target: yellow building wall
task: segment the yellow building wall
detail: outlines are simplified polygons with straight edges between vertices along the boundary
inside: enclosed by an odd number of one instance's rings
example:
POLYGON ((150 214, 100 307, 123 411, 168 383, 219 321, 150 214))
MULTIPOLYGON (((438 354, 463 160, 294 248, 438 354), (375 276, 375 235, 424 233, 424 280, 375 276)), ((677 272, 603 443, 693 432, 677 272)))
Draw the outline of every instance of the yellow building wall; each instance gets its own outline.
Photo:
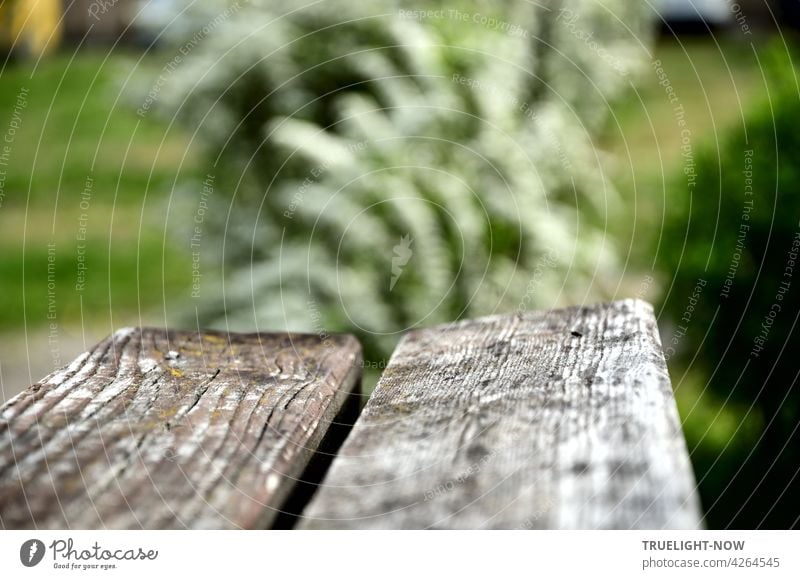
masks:
POLYGON ((0 6, 0 46, 7 50, 11 49, 24 55, 38 56, 54 50, 59 44, 61 36, 62 0, 3 0, 0 6))

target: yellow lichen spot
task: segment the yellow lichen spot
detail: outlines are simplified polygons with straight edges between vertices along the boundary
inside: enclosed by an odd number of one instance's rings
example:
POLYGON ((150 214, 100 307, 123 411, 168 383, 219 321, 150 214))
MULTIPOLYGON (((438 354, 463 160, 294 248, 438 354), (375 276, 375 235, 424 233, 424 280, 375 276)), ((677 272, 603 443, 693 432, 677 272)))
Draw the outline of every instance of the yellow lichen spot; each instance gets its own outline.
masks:
POLYGON ((177 377, 178 378, 183 377, 184 373, 182 371, 175 368, 169 368, 170 372, 173 377, 177 377))
POLYGON ((61 489, 67 493, 73 493, 78 492, 84 490, 83 481, 78 477, 70 477, 60 483, 61 489))
POLYGON ((162 421, 173 417, 177 414, 178 408, 173 406, 172 408, 161 410, 159 413, 159 417, 162 421))

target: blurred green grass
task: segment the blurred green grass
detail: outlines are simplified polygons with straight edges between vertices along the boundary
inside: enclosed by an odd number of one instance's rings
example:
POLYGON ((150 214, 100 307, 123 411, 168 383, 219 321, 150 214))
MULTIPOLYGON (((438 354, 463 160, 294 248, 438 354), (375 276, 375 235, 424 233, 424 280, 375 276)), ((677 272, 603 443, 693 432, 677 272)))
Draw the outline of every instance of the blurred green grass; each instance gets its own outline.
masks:
MULTIPOLYGON (((628 272, 636 284, 651 268, 657 257, 651 253, 653 245, 647 235, 660 233, 671 180, 681 171, 681 130, 678 126, 674 110, 653 68, 649 66, 641 78, 637 78, 627 98, 614 105, 610 121, 599 146, 610 152, 615 164, 612 168, 615 182, 629 209, 630 219, 616 224, 613 234, 629 257, 629 265, 641 270, 640 274, 628 272)), ((758 62, 750 46, 732 39, 701 37, 661 38, 654 48, 652 61, 659 61, 684 110, 693 149, 705 142, 719 138, 724 129, 735 123, 741 123, 743 113, 764 94, 765 89, 758 62)), ((654 302, 656 296, 646 296, 654 302)))
MULTIPOLYGON (((749 44, 732 40, 688 37, 684 38, 661 38, 654 48, 653 59, 659 61, 686 112, 686 120, 696 145, 699 140, 712 138, 732 123, 741 122, 743 112, 764 93, 764 85, 759 65, 749 44)), ((662 168, 668 173, 680 160, 681 133, 677 125, 673 107, 651 66, 640 79, 636 79, 634 92, 613 107, 613 117, 609 125, 604 144, 623 160, 622 176, 629 179, 628 186, 632 185, 631 176, 660 175, 662 168)), ((648 180, 642 179, 639 185, 645 185, 648 180)))
POLYGON ((191 283, 189 248, 176 245, 174 238, 163 231, 175 229, 167 221, 166 205, 175 180, 195 177, 200 168, 186 135, 154 118, 140 118, 122 90, 124 81, 137 64, 138 55, 80 52, 75 55, 58 55, 41 61, 37 68, 31 61, 19 62, 3 70, 0 97, 0 128, 8 128, 21 88, 27 89, 27 105, 20 110, 21 126, 14 136, 6 172, 0 219, 0 330, 14 330, 26 322, 29 327, 48 323, 48 244, 55 243, 55 303, 59 323, 108 321, 113 310, 114 325, 158 305, 191 283), (86 283, 82 290, 76 291, 78 251, 85 251, 86 283), (89 205, 80 206, 88 178, 92 178, 89 205), (85 241, 77 240, 85 214, 85 241))

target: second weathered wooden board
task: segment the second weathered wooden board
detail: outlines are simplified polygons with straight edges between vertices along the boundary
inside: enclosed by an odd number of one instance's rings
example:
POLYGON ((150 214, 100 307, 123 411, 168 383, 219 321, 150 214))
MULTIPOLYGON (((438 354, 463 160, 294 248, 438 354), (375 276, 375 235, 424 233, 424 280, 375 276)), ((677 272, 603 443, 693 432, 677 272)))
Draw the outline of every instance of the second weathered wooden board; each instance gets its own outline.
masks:
POLYGON ((255 528, 268 526, 276 517, 321 440, 360 378, 360 345, 349 336, 320 337, 295 334, 243 334, 178 332, 152 329, 123 329, 71 363, 9 401, 0 411, 0 527, 9 528, 255 528))
POLYGON ((568 529, 619 528, 696 528, 701 522, 692 474, 651 307, 642 301, 629 300, 605 305, 492 317, 412 332, 400 343, 368 404, 332 466, 321 489, 304 512, 303 528, 545 528, 568 529))

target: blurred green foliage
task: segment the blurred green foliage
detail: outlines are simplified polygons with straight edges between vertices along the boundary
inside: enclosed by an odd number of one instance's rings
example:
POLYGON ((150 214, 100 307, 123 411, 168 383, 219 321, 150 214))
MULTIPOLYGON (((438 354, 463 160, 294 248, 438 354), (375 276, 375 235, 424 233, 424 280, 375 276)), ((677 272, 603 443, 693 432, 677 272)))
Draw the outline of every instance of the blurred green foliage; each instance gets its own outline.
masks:
POLYGON ((800 488, 800 449, 797 432, 800 416, 797 353, 800 348, 800 333, 796 327, 800 313, 800 179, 800 95, 798 75, 783 44, 775 44, 762 60, 767 97, 744 113, 743 122, 725 132, 719 142, 706 142, 694 152, 696 185, 681 171, 667 198, 665 229, 659 243, 659 265, 667 282, 664 319, 673 321, 664 346, 706 385, 702 396, 715 401, 718 412, 699 411, 709 422, 707 428, 697 428, 698 415, 689 419, 687 433, 710 527, 779 528, 797 526, 796 494, 800 488), (719 417, 732 412, 735 416, 728 431, 730 436, 723 446, 709 435, 719 417))

